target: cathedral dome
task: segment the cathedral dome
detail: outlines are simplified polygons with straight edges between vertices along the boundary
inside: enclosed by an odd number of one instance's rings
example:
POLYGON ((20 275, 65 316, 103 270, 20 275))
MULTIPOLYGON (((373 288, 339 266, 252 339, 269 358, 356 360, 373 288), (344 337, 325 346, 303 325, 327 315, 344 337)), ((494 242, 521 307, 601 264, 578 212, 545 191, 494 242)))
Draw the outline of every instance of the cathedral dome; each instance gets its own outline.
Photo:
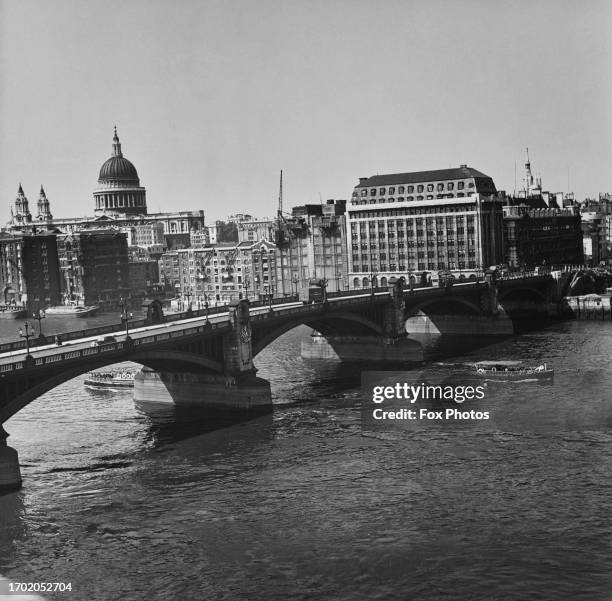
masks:
POLYGON ((98 182, 101 184, 108 183, 120 184, 124 186, 133 186, 138 187, 140 184, 138 174, 134 165, 122 155, 120 142, 115 128, 113 140, 113 154, 102 166, 100 170, 98 182))
POLYGON ((113 156, 106 161, 101 167, 99 175, 99 182, 114 181, 139 187, 139 179, 135 166, 128 160, 121 156, 113 156))
POLYGON ((113 141, 113 152, 111 157, 104 162, 99 172, 98 187, 94 192, 95 210, 96 215, 112 214, 116 216, 143 215, 147 214, 145 187, 141 187, 137 171, 133 164, 123 157, 117 131, 115 126, 113 141))

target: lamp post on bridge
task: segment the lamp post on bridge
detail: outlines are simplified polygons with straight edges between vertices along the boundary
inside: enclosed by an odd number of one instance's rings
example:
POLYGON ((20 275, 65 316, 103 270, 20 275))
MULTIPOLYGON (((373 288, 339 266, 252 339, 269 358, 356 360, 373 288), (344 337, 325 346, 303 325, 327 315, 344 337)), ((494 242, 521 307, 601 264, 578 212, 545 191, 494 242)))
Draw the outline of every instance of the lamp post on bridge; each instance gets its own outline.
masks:
POLYGON ((292 275, 291 281, 295 286, 295 296, 298 296, 298 286, 299 280, 297 272, 292 275))
POLYGON ((207 326, 210 322, 209 321, 208 313, 209 309, 208 295, 206 294, 204 295, 205 301, 204 305, 205 309, 205 323, 207 326))
POLYGON ((26 344, 26 360, 30 360, 33 358, 30 354, 30 344, 29 340, 34 337, 34 332, 29 322, 26 321, 24 324, 24 328, 19 328, 19 333, 20 337, 25 338, 26 344), (32 331, 29 331, 31 327, 32 331), (25 333, 23 332, 25 328, 25 333))
POLYGON ((266 293, 268 298, 268 302, 269 312, 272 313, 272 301, 273 291, 271 283, 270 285, 266 285, 264 286, 264 290, 266 293))
POLYGON ((42 341, 43 340, 45 339, 42 332, 41 323, 42 319, 46 318, 46 313, 43 309, 39 309, 39 311, 34 313, 33 314, 33 318, 37 320, 38 320, 39 326, 39 332, 38 339, 42 341))
POLYGON ((185 291, 183 295, 183 296, 187 298, 187 302, 186 311, 190 311, 191 307, 191 305, 190 300, 193 295, 192 290, 190 286, 188 286, 185 291))
POLYGON ((133 318, 133 314, 128 312, 127 305, 123 298, 120 298, 119 305, 121 312, 121 321, 125 324, 126 342, 130 341, 131 339, 129 336, 129 319, 133 318))
POLYGON ((377 272, 373 270, 370 272, 371 280, 370 278, 371 290, 371 294, 372 298, 374 298, 375 292, 375 280, 377 276, 377 272))

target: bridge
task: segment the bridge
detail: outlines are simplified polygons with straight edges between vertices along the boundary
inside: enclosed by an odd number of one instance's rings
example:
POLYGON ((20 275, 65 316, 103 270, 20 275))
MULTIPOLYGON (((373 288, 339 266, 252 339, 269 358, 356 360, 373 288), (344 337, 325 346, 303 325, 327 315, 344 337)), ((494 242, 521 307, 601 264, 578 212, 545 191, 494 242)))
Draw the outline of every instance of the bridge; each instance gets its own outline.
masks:
POLYGON ((402 279, 389 289, 360 290, 331 295, 323 302, 307 304, 293 299, 279 299, 267 306, 253 306, 245 299, 212 313, 207 310, 190 312, 172 321, 162 315, 160 323, 136 323, 128 333, 116 333, 109 342, 97 344, 100 328, 84 331, 61 346, 45 344, 26 351, 19 342, 0 352, 0 490, 20 486, 21 478, 16 451, 6 444, 7 434, 3 426, 8 419, 44 393, 81 374, 123 361, 132 361, 144 366, 135 378, 134 399, 142 401, 204 406, 219 410, 255 414, 272 411, 270 383, 256 376, 253 358, 281 335, 300 325, 307 325, 320 333, 325 341, 313 351, 320 359, 332 355, 346 361, 418 361, 423 359, 422 347, 410 334, 416 332, 512 334, 516 324, 526 317, 541 316, 554 312, 558 301, 554 279, 547 275, 450 285, 444 288, 406 288, 402 279))

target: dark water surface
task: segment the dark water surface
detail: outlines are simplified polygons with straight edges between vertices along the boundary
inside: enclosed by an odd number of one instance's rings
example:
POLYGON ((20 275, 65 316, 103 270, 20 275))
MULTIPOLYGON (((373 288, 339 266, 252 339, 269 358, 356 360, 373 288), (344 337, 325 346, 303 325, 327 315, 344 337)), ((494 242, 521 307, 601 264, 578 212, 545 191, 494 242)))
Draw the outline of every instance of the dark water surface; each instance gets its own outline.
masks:
MULTIPOLYGON (((485 401, 478 402, 496 418, 489 424, 454 430, 434 424, 410 431, 397 427, 385 432, 362 433, 357 367, 301 360, 298 343, 305 330, 290 332, 258 357, 259 375, 270 380, 276 408, 271 416, 187 437, 206 429, 192 417, 157 415, 133 404, 130 391, 89 391, 80 376, 40 398, 8 422, 9 443, 19 451, 25 487, 19 492, 0 498, 0 572, 14 580, 72 582, 73 593, 54 593, 49 598, 99 601, 160 599, 332 600, 606 600, 612 598, 612 370, 612 326, 599 322, 568 322, 468 352, 457 348, 450 361, 521 359, 531 363, 546 361, 556 367, 553 383, 491 383, 485 401)), ((449 368, 432 364, 413 371, 434 377, 449 368)))

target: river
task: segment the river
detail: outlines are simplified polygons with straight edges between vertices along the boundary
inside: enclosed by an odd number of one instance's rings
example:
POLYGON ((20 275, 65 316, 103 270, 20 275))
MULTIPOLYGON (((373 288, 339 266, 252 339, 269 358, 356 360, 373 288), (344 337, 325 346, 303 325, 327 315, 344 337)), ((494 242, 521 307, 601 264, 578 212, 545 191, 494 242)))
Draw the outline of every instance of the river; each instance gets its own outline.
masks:
MULTIPOLYGON (((20 454, 24 489, 0 498, 0 573, 20 582, 71 582, 72 592, 48 594, 48 599, 76 599, 80 601, 239 599, 255 601, 319 600, 609 600, 612 593, 612 522, 610 515, 612 464, 612 325, 599 322, 567 322, 471 350, 458 345, 445 362, 519 358, 529 363, 546 361, 556 369, 550 385, 529 382, 495 385, 485 401, 496 418, 491 424, 456 430, 432 426, 415 430, 361 431, 359 373, 355 366, 304 361, 298 354, 305 327, 286 334, 256 358, 260 376, 271 380, 275 410, 273 415, 218 429, 191 416, 157 413, 133 404, 130 391, 104 392, 85 389, 81 376, 44 395, 6 423, 10 443, 20 454)), ((431 359, 424 370, 445 370, 431 359)))

